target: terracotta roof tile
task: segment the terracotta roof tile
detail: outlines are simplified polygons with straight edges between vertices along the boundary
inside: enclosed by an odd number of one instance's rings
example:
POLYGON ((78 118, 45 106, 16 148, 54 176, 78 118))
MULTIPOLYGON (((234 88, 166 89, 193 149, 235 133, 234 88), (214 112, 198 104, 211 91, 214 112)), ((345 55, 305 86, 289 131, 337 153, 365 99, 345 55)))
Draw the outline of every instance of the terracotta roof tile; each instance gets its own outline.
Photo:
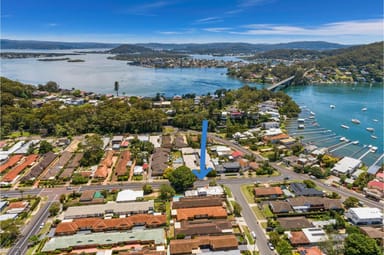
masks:
POLYGON ((270 196, 275 195, 280 196, 278 195, 283 195, 283 192, 280 187, 259 187, 254 189, 255 196, 270 196))
POLYGON ((290 232, 290 237, 289 239, 292 245, 300 245, 309 244, 309 241, 307 237, 305 236, 304 232, 300 231, 294 231, 290 232))
POLYGON ((209 207, 189 208, 185 208, 177 209, 177 214, 176 218, 178 222, 179 221, 198 218, 225 218, 227 217, 227 213, 225 209, 223 207, 219 206, 212 206, 214 207, 209 207))

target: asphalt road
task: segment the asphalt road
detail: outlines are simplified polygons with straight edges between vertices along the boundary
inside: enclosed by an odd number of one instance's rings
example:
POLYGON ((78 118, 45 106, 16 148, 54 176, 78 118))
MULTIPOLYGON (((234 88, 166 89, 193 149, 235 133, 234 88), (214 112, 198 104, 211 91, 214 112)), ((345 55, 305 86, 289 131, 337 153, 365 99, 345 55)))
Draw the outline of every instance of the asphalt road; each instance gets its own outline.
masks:
POLYGON ((248 228, 256 234, 256 244, 259 250, 259 253, 265 255, 270 255, 275 254, 269 248, 267 244, 269 242, 268 241, 263 231, 261 226, 258 223, 255 216, 253 212, 241 191, 241 184, 228 184, 230 185, 226 185, 231 189, 234 199, 239 203, 242 208, 242 213, 241 213, 247 224, 248 228))
POLYGON ((56 197, 55 195, 54 199, 51 200, 45 203, 45 205, 41 207, 34 217, 31 220, 29 224, 25 226, 21 232, 21 237, 13 247, 9 250, 8 254, 11 255, 18 255, 25 254, 28 248, 28 240, 31 236, 35 235, 39 232, 41 224, 46 222, 47 219, 49 215, 49 208, 54 201, 56 197))

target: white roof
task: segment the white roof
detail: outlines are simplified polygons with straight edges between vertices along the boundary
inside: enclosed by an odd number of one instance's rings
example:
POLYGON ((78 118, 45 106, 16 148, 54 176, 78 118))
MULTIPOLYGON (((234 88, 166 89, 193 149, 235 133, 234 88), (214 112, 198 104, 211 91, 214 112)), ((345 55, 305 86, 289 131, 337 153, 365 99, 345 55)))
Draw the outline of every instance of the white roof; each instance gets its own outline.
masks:
POLYGON ((345 157, 336 163, 332 170, 332 171, 336 171, 340 173, 347 173, 348 171, 352 171, 361 165, 361 160, 349 157, 345 157))
POLYGON ((141 166, 135 166, 134 169, 134 174, 139 174, 143 173, 143 167, 141 166))
POLYGON ((357 216, 360 220, 367 219, 372 219, 383 218, 383 214, 381 210, 377 208, 363 207, 359 207, 357 208, 350 208, 348 211, 348 212, 357 216))
POLYGON ((328 240, 328 237, 323 229, 317 228, 304 228, 302 230, 307 238, 310 242, 311 243, 316 243, 323 242, 328 240))
POLYGON ((280 128, 271 128, 265 131, 265 135, 270 136, 272 136, 282 134, 282 132, 280 128))
POLYGON ((143 190, 136 191, 132 190, 127 189, 129 190, 124 190, 119 192, 117 196, 116 202, 123 202, 130 201, 134 201, 139 197, 143 197, 143 194, 144 196, 143 190))
POLYGON ((18 214, 13 214, 9 213, 8 215, 8 213, 6 214, 0 215, 0 222, 3 221, 10 219, 14 219, 16 218, 18 214))
POLYGON ((147 135, 138 135, 137 138, 141 141, 149 141, 149 136, 147 135))
POLYGON ((229 152, 230 154, 231 150, 229 147, 225 146, 222 146, 218 145, 220 146, 216 146, 216 151, 219 152, 229 152))
POLYGON ((161 136, 149 136, 149 141, 153 144, 155 148, 160 148, 161 146, 161 136))

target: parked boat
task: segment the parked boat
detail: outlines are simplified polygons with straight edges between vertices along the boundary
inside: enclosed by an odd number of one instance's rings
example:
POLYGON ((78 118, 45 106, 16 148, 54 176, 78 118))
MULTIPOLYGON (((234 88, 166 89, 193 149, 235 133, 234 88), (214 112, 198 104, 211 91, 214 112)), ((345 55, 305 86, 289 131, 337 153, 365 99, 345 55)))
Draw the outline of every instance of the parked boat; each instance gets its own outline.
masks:
POLYGON ((298 129, 304 129, 305 127, 305 125, 303 124, 299 124, 298 127, 298 129))
POLYGON ((310 115, 317 115, 312 111, 311 110, 310 115))
POLYGON ((371 135, 372 140, 373 139, 377 139, 377 136, 371 135))
POLYGON ((330 107, 332 109, 336 108, 335 107, 335 105, 331 104, 330 107))
POLYGON ((374 132, 374 128, 369 127, 367 128, 365 129, 370 132, 374 132))
POLYGON ((355 141, 353 141, 352 144, 357 145, 359 144, 359 141, 357 140, 355 141))
POLYGON ((357 119, 352 119, 351 122, 356 124, 360 124, 360 121, 357 119))
POLYGON ((349 129, 349 126, 342 124, 341 127, 347 129, 349 129))
POLYGON ((378 120, 377 119, 373 119, 374 122, 378 122, 378 120))
POLYGON ((372 152, 376 152, 378 148, 379 147, 373 146, 370 148, 371 153, 372 152))
POLYGON ((347 141, 346 137, 342 137, 341 136, 340 141, 347 141))
POLYGON ((360 110, 362 111, 367 111, 367 108, 365 107, 360 110))

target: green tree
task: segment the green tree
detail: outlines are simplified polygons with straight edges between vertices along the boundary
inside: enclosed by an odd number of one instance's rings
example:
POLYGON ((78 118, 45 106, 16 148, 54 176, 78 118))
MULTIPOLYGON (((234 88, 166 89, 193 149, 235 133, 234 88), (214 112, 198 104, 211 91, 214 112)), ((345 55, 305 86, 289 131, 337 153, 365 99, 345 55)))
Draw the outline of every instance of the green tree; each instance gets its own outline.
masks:
POLYGON ((316 186, 316 185, 313 181, 309 180, 304 180, 303 182, 307 187, 308 188, 315 188, 316 186))
POLYGON ((233 205, 233 212, 236 217, 240 217, 241 215, 242 208, 239 203, 238 204, 235 200, 232 205, 233 205))
POLYGON ((355 197, 348 197, 343 203, 346 209, 353 208, 351 207, 356 207, 358 206, 359 200, 355 197))
POLYGON ((176 192, 175 191, 172 186, 171 186, 167 184, 162 184, 160 187, 160 198, 164 200, 168 200, 174 196, 176 192))
POLYGON ((114 83, 114 91, 116 91, 116 95, 119 96, 118 92, 119 90, 119 83, 120 82, 116 81, 114 83))
POLYGON ((291 255, 293 247, 291 245, 287 240, 283 239, 277 243, 276 249, 280 255, 291 255))
POLYGON ((152 193, 153 190, 151 185, 149 184, 144 184, 142 188, 145 195, 152 193))
POLYGON ((89 166, 98 164, 103 155, 103 142, 100 136, 101 135, 92 135, 87 138, 86 137, 85 145, 80 145, 83 150, 84 155, 80 162, 81 166, 89 166))
POLYGON ((172 172, 169 176, 169 180, 172 186, 175 190, 177 192, 182 192, 191 187, 192 187, 196 177, 188 167, 184 166, 180 166, 172 172))
POLYGON ((39 154, 44 154, 53 150, 53 146, 48 142, 46 140, 42 140, 40 143, 39 150, 39 154))
POLYGON ((60 203, 56 202, 55 202, 50 206, 49 210, 50 216, 56 216, 60 210, 60 203))
POLYGON ((345 255, 362 255, 360 254, 369 255, 378 255, 382 254, 379 247, 374 239, 372 239, 362 234, 354 233, 349 235, 348 236, 345 241, 345 255))

